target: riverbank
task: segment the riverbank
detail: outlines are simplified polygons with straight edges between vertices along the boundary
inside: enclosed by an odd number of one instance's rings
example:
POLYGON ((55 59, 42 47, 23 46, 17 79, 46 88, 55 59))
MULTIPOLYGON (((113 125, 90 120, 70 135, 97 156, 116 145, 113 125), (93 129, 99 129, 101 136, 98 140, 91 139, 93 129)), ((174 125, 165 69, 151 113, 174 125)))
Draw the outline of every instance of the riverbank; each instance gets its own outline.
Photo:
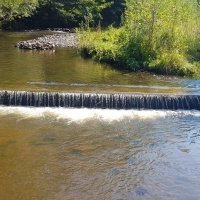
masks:
POLYGON ((44 50, 53 49, 57 47, 64 48, 72 48, 77 47, 78 43, 78 38, 76 34, 77 33, 66 33, 60 32, 55 34, 49 35, 44 35, 35 39, 32 40, 22 41, 19 42, 14 46, 21 49, 34 50, 44 50))
MULTIPOLYGON (((190 45, 187 40, 179 45, 172 47, 168 44, 167 40, 165 45, 162 44, 162 38, 151 40, 154 44, 150 46, 149 42, 148 37, 142 37, 138 36, 134 31, 130 30, 126 27, 116 28, 111 27, 107 30, 103 30, 99 29, 95 31, 89 29, 85 31, 78 32, 79 40, 79 50, 82 56, 88 58, 92 58, 98 62, 107 63, 112 65, 119 69, 123 69, 136 72, 139 71, 143 71, 152 72, 156 74, 169 75, 181 76, 194 77, 200 77, 200 55, 198 49, 199 45, 198 41, 191 40, 190 45), (183 48, 183 43, 185 45, 183 48), (136 34, 134 37, 133 34, 136 34)), ((178 40, 175 41, 178 43, 178 40)))

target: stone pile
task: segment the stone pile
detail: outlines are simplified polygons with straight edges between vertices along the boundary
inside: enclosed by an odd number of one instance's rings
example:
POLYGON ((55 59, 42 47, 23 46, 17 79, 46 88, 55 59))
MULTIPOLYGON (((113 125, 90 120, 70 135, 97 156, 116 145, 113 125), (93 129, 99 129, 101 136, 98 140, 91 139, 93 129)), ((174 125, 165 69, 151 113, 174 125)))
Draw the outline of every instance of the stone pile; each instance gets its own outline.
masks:
POLYGON ((35 40, 30 40, 26 41, 22 41, 16 44, 16 47, 21 49, 34 50, 48 50, 53 49, 55 48, 55 44, 54 44, 50 42, 38 42, 37 40, 33 41, 35 40))
POLYGON ((14 46, 21 49, 34 50, 48 50, 53 49, 56 47, 76 47, 78 42, 78 41, 77 37, 75 33, 64 33, 66 34, 61 34, 45 35, 36 39, 24 41, 19 42, 14 46))

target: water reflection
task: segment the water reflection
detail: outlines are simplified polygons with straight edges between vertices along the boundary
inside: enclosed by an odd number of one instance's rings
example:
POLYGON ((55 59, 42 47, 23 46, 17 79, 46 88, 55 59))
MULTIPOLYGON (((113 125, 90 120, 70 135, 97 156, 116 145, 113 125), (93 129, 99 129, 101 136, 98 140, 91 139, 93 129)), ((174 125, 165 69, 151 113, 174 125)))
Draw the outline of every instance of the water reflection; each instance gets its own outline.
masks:
POLYGON ((0 199, 7 199, 74 199, 80 200, 97 199, 126 199, 130 200, 135 199, 198 199, 200 195, 199 189, 200 163, 199 156, 200 150, 199 146, 200 140, 200 113, 196 111, 167 111, 105 110, 32 108, 12 107, 0 107, 0 188, 0 199))
POLYGON ((3 90, 37 90, 41 91, 45 90, 52 91, 81 91, 90 91, 94 92, 98 91, 119 92, 125 92, 170 93, 179 93, 198 92, 192 87, 187 87, 187 84, 182 84, 182 79, 171 77, 166 78, 162 76, 157 76, 145 73, 130 73, 126 71, 119 71, 110 67, 111 66, 96 63, 91 60, 85 60, 78 56, 76 49, 57 49, 54 51, 25 51, 14 48, 14 44, 21 40, 31 39, 46 33, 39 32, 11 33, 5 33, 1 32, 0 43, 0 89, 3 90), (32 83, 56 83, 54 84, 34 84, 32 83))
POLYGON ((41 51, 35 50, 31 50, 17 49, 16 47, 17 51, 19 51, 21 55, 21 53, 32 54, 30 55, 36 54, 47 55, 51 55, 55 53, 55 49, 41 51))
POLYGON ((194 79, 184 78, 170 77, 162 76, 158 76, 157 79, 161 80, 167 83, 170 83, 179 84, 187 90, 192 94, 198 94, 199 96, 200 92, 200 79, 194 79))

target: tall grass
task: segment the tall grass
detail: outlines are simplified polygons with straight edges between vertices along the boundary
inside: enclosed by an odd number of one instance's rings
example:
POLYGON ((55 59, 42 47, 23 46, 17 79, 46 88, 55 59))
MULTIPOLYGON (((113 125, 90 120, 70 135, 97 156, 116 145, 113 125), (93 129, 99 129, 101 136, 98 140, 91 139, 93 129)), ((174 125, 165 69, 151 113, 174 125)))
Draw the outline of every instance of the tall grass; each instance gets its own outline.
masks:
POLYGON ((99 26, 95 31, 89 28, 79 31, 80 45, 80 49, 83 54, 93 57, 97 61, 110 63, 114 65, 134 71, 141 70, 153 71, 157 73, 178 75, 185 76, 193 76, 200 75, 200 54, 197 50, 200 46, 200 9, 196 0, 127 0, 126 3, 127 8, 125 13, 122 27, 116 29, 111 27, 107 30, 103 32, 99 26))

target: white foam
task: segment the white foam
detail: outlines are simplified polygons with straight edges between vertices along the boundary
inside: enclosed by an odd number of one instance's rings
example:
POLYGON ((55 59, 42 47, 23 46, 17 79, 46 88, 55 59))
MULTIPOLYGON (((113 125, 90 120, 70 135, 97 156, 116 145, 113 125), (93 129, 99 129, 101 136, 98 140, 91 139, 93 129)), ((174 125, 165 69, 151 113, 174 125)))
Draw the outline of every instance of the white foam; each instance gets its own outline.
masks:
POLYGON ((149 119, 163 118, 168 116, 172 116, 181 115, 181 116, 192 115, 195 117, 200 117, 200 112, 198 111, 177 111, 155 110, 120 110, 98 109, 93 109, 83 108, 79 109, 69 108, 48 108, 26 107, 12 107, 0 106, 0 116, 11 115, 16 115, 20 117, 21 118, 51 118, 56 120, 61 119, 66 119, 70 121, 71 122, 82 122, 86 120, 92 119, 96 119, 109 122, 122 120, 126 118, 129 119, 139 118, 144 120, 149 119))

